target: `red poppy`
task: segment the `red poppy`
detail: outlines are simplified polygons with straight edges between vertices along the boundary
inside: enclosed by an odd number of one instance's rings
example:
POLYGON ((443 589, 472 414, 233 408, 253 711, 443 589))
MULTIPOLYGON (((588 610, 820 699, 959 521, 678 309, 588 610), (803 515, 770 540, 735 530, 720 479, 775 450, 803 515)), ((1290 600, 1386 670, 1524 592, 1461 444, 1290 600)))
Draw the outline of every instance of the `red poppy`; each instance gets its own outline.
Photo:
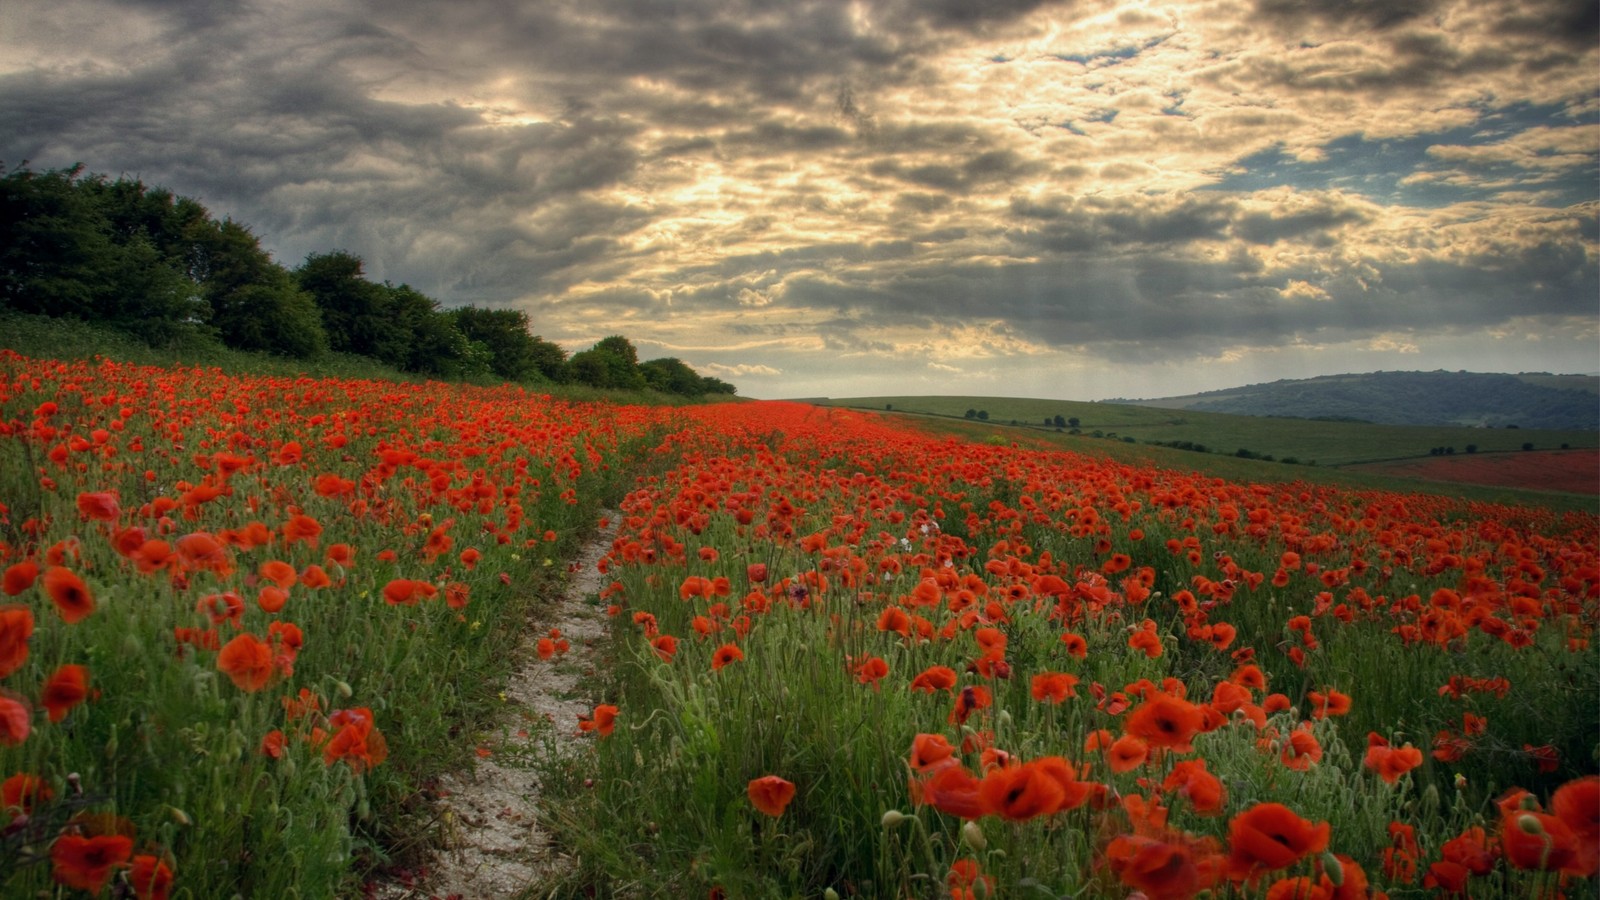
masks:
POLYGON ((1065 805, 1067 798, 1063 785, 1051 771, 1030 761, 1022 764, 995 768, 986 773, 979 786, 979 799, 984 810, 1011 821, 1022 821, 1056 812, 1065 805))
POLYGON ((54 723, 60 722, 72 708, 83 701, 88 696, 88 669, 83 665, 67 664, 57 669, 44 686, 40 702, 45 706, 49 720, 54 723))
POLYGON ((735 643, 728 643, 718 648, 712 656, 712 671, 717 671, 734 662, 743 660, 744 656, 741 649, 735 643))
POLYGON ((48 784, 38 776, 25 773, 17 773, 0 782, 0 812, 12 812, 30 816, 36 804, 50 800, 54 793, 48 784))
POLYGON ((371 709, 363 708, 336 710, 329 718, 329 725, 336 730, 324 747, 324 764, 329 766, 342 759, 355 773, 360 773, 371 767, 381 764, 387 757, 388 750, 385 738, 375 726, 371 709))
POLYGON ((1309 723, 1303 722, 1294 729, 1283 743, 1280 757, 1285 766, 1293 770, 1302 771, 1308 770, 1312 764, 1319 763, 1324 753, 1320 743, 1310 729, 1309 723))
POLYGON ((77 496, 77 507, 80 514, 87 519, 99 521, 116 521, 120 515, 118 496, 113 492, 83 492, 77 496))
POLYGON ((867 659, 855 667, 855 675, 858 681, 863 684, 871 684, 876 690, 880 680, 888 675, 889 669, 887 662, 880 658, 874 656, 867 659))
POLYGON ((1110 745, 1109 752, 1109 765, 1113 773, 1126 773, 1144 764, 1149 754, 1149 746, 1141 737, 1125 733, 1110 745))
POLYGON ((1088 648, 1086 639, 1075 633, 1068 632, 1061 635, 1060 640, 1065 646, 1069 655, 1081 660, 1087 658, 1088 648))
POLYGON ((32 587, 38 576, 39 570, 38 564, 32 560, 25 560, 7 567, 0 582, 0 588, 7 596, 17 596, 32 587))
POLYGON ((1579 851, 1579 838, 1564 820, 1552 815, 1529 810, 1507 813, 1502 817, 1501 830, 1502 847, 1506 860, 1513 866, 1523 869, 1559 870, 1568 874, 1583 875, 1587 865, 1579 851))
POLYGON ((31 732, 31 709, 26 700, 9 692, 0 689, 0 746, 21 744, 31 732))
POLYGON ((1128 714, 1124 727, 1126 733, 1143 739, 1149 746, 1173 748, 1182 751, 1190 750, 1192 738, 1202 729, 1205 720, 1199 706, 1164 692, 1154 692, 1128 714))
POLYGON ((77 623, 92 613, 95 608, 94 598, 81 578, 67 568, 60 566, 52 566, 45 573, 42 580, 46 592, 56 607, 62 619, 69 624, 77 623))
POLYGON ((1032 676, 1030 683, 1030 692, 1033 699, 1041 702, 1046 701, 1056 704, 1062 703, 1065 699, 1076 696, 1075 688, 1079 680, 1077 676, 1067 673, 1043 672, 1032 676))
POLYGON ((217 659, 217 668, 228 675, 237 687, 248 692, 254 692, 266 687, 274 675, 274 660, 271 646, 247 631, 236 636, 220 649, 217 659))
POLYGON ((965 687, 957 694, 957 699, 947 720, 952 724, 963 725, 974 711, 990 707, 992 703, 992 696, 988 688, 978 685, 970 685, 965 687))
POLYGON ((796 789, 794 784, 778 776, 768 775, 751 780, 747 785, 747 794, 751 802, 760 812, 773 817, 780 817, 795 795, 796 789))
POLYGON ((1196 812, 1202 815, 1214 815, 1222 812, 1226 799, 1226 790, 1221 780, 1207 770, 1205 759, 1194 759, 1176 763, 1161 786, 1164 791, 1175 790, 1188 799, 1196 812))
POLYGON ((671 635, 661 634, 651 640, 652 649, 661 659, 667 662, 672 661, 678 648, 677 638, 671 635))
POLYGON ((607 704, 600 704, 595 707, 591 718, 587 719, 580 717, 579 726, 581 732, 594 732, 603 737, 611 735, 614 729, 615 719, 619 711, 618 706, 607 704))
POLYGON ((1177 835, 1165 835, 1166 839, 1138 834, 1126 834, 1114 838, 1106 847, 1104 859, 1125 886, 1140 892, 1149 900, 1189 900, 1215 881, 1215 867, 1210 864, 1211 855, 1196 851, 1209 849, 1208 845, 1192 846, 1195 842, 1180 839, 1177 835))
POLYGON ((1326 694, 1316 691, 1309 691, 1307 696, 1312 705, 1312 716, 1318 720, 1330 716, 1341 716, 1349 713, 1351 705, 1351 697, 1329 687, 1326 694))
POLYGON ((942 734, 920 733, 914 737, 908 764, 915 770, 922 771, 953 757, 955 749, 942 734))
POLYGON ((941 812, 967 819, 978 819, 987 812, 979 796, 981 781, 953 757, 932 765, 921 779, 912 779, 910 786, 912 798, 915 803, 932 805, 941 812))
POLYGON ((133 842, 131 837, 118 834, 89 836, 68 833, 59 836, 52 845, 50 853, 55 880, 69 887, 97 894, 102 890, 117 869, 124 865, 132 854, 133 842))
POLYGON ((174 876, 170 868, 161 858, 148 854, 141 854, 133 857, 129 871, 128 880, 137 900, 168 900, 174 876))
POLYGON ((298 542, 304 542, 313 549, 317 547, 323 529, 320 523, 313 517, 302 514, 298 514, 291 517, 282 527, 281 532, 283 536, 285 546, 291 546, 298 542))
POLYGON ((0 679, 20 669, 30 653, 30 640, 34 630, 34 618, 30 608, 20 604, 0 605, 0 679))
POLYGON ((1327 846, 1331 829, 1327 822, 1315 824, 1298 816, 1285 805, 1267 802, 1261 803, 1233 817, 1229 824, 1228 842, 1230 849, 1228 864, 1229 876, 1234 880, 1254 879, 1266 871, 1284 868, 1310 854, 1321 853, 1327 846))
POLYGON ((957 680, 957 673, 949 667, 935 665, 928 668, 914 678, 910 685, 910 690, 933 693, 939 690, 953 690, 957 680))

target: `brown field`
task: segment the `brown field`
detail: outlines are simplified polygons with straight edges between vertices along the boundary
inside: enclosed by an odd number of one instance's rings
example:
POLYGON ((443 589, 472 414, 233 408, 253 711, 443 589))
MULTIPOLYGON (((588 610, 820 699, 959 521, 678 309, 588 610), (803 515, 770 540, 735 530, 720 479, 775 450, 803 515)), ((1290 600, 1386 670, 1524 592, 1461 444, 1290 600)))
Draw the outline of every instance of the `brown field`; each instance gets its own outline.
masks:
POLYGON ((1346 469, 1421 479, 1600 495, 1600 450, 1588 449, 1461 454, 1389 461, 1347 466, 1346 469))

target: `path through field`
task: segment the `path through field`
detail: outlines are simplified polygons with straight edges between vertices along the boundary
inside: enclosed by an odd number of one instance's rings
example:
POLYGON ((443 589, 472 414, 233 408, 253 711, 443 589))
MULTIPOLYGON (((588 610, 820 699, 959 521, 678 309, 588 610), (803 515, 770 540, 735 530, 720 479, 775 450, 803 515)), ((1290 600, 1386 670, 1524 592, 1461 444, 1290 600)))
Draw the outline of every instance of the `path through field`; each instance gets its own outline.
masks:
POLYGON ((614 520, 597 532, 579 555, 562 597, 528 636, 523 659, 504 689, 505 707, 499 729, 472 771, 448 775, 440 782, 439 816, 446 824, 446 841, 424 877, 414 885, 387 884, 375 893, 377 900, 492 900, 521 896, 529 886, 559 871, 568 863, 551 845, 542 821, 537 762, 548 754, 572 753, 589 739, 578 736, 577 720, 592 713, 596 699, 585 695, 599 659, 607 627, 604 607, 595 601, 602 584, 596 563, 608 550, 617 528, 614 520), (542 661, 534 651, 535 642, 553 627, 571 644, 566 654, 542 661))

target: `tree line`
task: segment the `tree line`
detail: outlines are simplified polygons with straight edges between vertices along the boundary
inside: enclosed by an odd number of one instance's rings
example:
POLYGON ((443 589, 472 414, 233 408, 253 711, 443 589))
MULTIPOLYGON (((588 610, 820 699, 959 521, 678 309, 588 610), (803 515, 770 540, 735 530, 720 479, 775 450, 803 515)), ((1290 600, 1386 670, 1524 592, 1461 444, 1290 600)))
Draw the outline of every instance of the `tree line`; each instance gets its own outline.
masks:
POLYGON ((488 377, 529 384, 570 383, 609 388, 650 389, 687 396, 735 393, 734 385, 699 374, 676 357, 640 361, 633 343, 617 334, 569 357, 562 347, 533 333, 524 311, 466 306, 443 309, 436 300, 408 285, 368 280, 361 257, 339 250, 311 254, 293 270, 275 261, 247 225, 214 218, 198 201, 134 180, 85 174, 82 166, 36 172, 23 165, 0 176, 0 307, 26 313, 91 321, 124 331, 156 347, 190 339, 214 340, 230 348, 309 360, 333 352, 370 357, 405 372, 440 378, 488 377))

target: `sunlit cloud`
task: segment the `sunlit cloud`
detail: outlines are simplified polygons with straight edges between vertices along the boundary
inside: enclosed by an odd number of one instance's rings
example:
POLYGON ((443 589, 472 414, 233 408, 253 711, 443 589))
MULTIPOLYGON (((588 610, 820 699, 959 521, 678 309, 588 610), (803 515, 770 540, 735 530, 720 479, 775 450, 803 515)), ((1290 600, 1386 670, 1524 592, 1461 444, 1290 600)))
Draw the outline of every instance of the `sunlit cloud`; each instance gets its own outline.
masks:
POLYGON ((0 41, 0 160, 131 174, 202 200, 215 214, 250 223, 285 265, 334 247, 362 255, 373 277, 411 284, 443 302, 525 309, 536 332, 572 350, 621 332, 649 355, 671 355, 769 396, 1004 389, 1058 396, 1144 396, 1389 365, 1593 370, 1600 148, 1600 31, 1592 5, 1549 0, 1421 0, 1314 5, 1278 0, 1037 0, 770 4, 747 0, 552 0, 541 4, 317 3, 301 0, 254 4, 20 0, 0 41))

